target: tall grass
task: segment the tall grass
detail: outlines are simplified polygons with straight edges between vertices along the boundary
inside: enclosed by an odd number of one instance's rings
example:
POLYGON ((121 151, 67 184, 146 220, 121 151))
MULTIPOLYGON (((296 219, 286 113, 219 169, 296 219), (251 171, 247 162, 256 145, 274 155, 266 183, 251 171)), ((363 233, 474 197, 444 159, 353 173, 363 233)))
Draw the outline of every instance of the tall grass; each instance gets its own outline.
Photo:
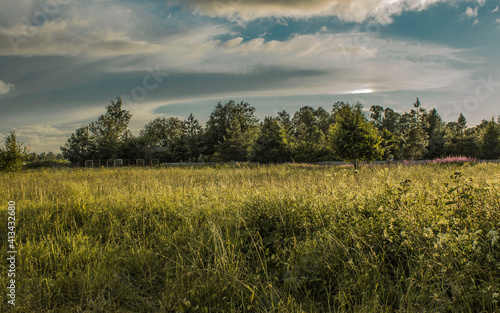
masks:
MULTIPOLYGON (((462 165, 423 165, 361 168, 357 173, 348 168, 301 168, 291 165, 265 166, 230 166, 185 168, 87 169, 32 170, 16 174, 0 174, 0 194, 5 204, 0 219, 0 227, 7 230, 6 202, 13 199, 17 204, 18 281, 16 311, 21 312, 492 312, 499 311, 500 289, 500 166, 495 164, 462 165)), ((6 259, 7 243, 4 235, 0 244, 2 259, 6 259)), ((0 295, 2 312, 7 310, 5 291, 0 295)), ((6 267, 2 267, 1 278, 6 291, 6 267)))

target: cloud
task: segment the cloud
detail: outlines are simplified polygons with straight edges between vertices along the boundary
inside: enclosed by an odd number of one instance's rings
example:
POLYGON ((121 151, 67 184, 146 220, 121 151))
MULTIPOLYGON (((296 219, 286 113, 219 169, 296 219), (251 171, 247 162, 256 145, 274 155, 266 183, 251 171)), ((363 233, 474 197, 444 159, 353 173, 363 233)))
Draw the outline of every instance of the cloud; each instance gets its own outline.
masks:
POLYGON ((473 18, 478 16, 478 9, 477 7, 473 9, 471 7, 467 7, 465 14, 469 17, 473 18))
POLYGON ((496 23, 500 23, 500 18, 497 18, 496 21, 496 23))
POLYGON ((139 3, 125 3, 114 0, 105 1, 97 0, 89 0, 84 2, 65 0, 63 5, 56 6, 52 5, 53 10, 46 14, 40 6, 42 2, 44 7, 50 2, 63 2, 62 0, 45 0, 38 2, 32 1, 32 8, 27 5, 13 5, 8 11, 17 16, 4 23, 0 23, 0 55, 38 56, 43 55, 104 57, 128 55, 144 55, 167 52, 172 46, 166 45, 165 36, 174 38, 191 29, 195 29, 199 23, 195 22, 188 26, 174 25, 169 29, 165 29, 165 25, 158 26, 159 15, 143 9, 139 3), (42 9, 41 15, 36 13, 42 9))
POLYGON ((24 136, 45 135, 57 136, 62 135, 66 135, 70 132, 64 131, 62 131, 59 129, 50 125, 29 125, 31 126, 26 126, 19 129, 18 132, 24 136))
POLYGON ((36 4, 35 0, 19 0, 14 2, 7 5, 2 5, 0 12, 0 26, 6 26, 15 24, 33 14, 32 11, 36 4))
MULTIPOLYGON (((229 25, 217 25, 199 21, 195 16, 189 21, 174 21, 161 23, 173 23, 166 25, 158 25, 158 16, 112 1, 114 6, 104 5, 108 1, 88 0, 89 3, 73 2, 67 5, 53 18, 43 20, 43 23, 32 23, 26 18, 16 19, 6 25, 0 24, 0 56, 73 56, 77 57, 84 56, 99 58, 122 56, 142 56, 164 54, 171 56, 189 57, 194 58, 199 57, 201 52, 209 48, 212 38, 229 32, 229 25)), ((170 63, 175 64, 177 60, 173 58, 170 63)), ((26 13, 25 17, 31 16, 26 13)))
MULTIPOLYGON (((468 74, 453 67, 450 63, 460 64, 469 62, 470 58, 463 56, 461 50, 435 45, 380 38, 376 32, 350 32, 338 34, 323 33, 292 35, 289 39, 281 41, 256 38, 249 40, 239 37, 227 40, 215 39, 221 34, 229 34, 230 30, 223 27, 209 25, 183 31, 165 38, 160 53, 152 53, 132 57, 124 56, 96 60, 92 62, 82 62, 80 58, 64 58, 64 71, 55 63, 49 68, 33 67, 30 80, 18 78, 18 87, 33 96, 40 93, 56 105, 73 110, 76 105, 81 105, 79 98, 99 107, 100 99, 116 96, 124 93, 130 95, 134 87, 143 84, 143 78, 148 74, 147 67, 154 68, 158 65, 163 72, 172 74, 155 89, 149 92, 147 101, 160 101, 159 96, 169 100, 186 97, 195 92, 199 94, 226 94, 229 90, 249 92, 276 89, 276 94, 292 93, 340 93, 361 89, 387 90, 423 88, 438 88, 451 85, 458 76, 468 74), (273 68, 285 69, 284 75, 273 76, 276 82, 267 81, 266 86, 257 83, 263 79, 255 73, 269 68, 268 76, 273 73, 273 68), (209 74, 229 74, 223 84, 213 85, 210 91, 206 89, 207 82, 200 76, 209 74), (192 74, 189 81, 184 81, 185 87, 179 86, 175 81, 175 74, 192 74), (91 96, 85 92, 90 87, 92 91, 91 96), (317 75, 304 75, 308 73, 322 73, 317 75), (376 89, 372 88, 372 84, 378 85, 376 89), (174 91, 171 86, 178 86, 174 91), (186 92, 183 96, 179 90, 186 92)), ((12 101, 30 102, 30 95, 20 96, 12 101)), ((37 57, 43 64, 47 64, 47 58, 37 57)))
POLYGON ((497 7, 490 12, 494 13, 499 11, 499 6, 498 5, 497 7))
POLYGON ((32 126, 27 126, 16 129, 16 133, 19 141, 24 143, 25 146, 31 145, 32 152, 46 152, 51 151, 56 153, 60 152, 59 148, 70 136, 73 131, 63 131, 56 127, 49 125, 30 125, 32 126))
POLYGON ((307 18, 317 16, 336 16, 345 21, 356 22, 362 22, 368 19, 373 18, 379 22, 386 24, 392 22, 391 16, 395 15, 399 15, 404 11, 420 11, 437 2, 444 2, 448 0, 307 0, 293 0, 289 1, 279 0, 184 0, 183 2, 188 4, 196 13, 204 15, 226 17, 232 19, 247 21, 267 17, 276 17, 307 18))
POLYGON ((165 49, 162 46, 141 40, 134 40, 124 31, 117 31, 110 29, 100 29, 94 26, 91 21, 77 18, 73 18, 67 20, 49 21, 40 26, 27 26, 22 24, 9 28, 0 29, 0 55, 91 55, 96 56, 125 55, 157 53, 165 49))
POLYGON ((0 80, 0 95, 4 95, 7 94, 15 88, 15 86, 14 85, 10 83, 6 83, 0 80))

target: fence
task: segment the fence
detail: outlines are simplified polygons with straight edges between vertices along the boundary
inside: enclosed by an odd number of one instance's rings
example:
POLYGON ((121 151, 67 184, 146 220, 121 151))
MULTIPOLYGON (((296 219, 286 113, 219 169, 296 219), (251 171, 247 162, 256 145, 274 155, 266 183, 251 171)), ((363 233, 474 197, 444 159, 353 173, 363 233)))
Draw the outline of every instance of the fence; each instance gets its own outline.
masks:
MULTIPOLYGON (((200 162, 192 163, 188 162, 186 163, 182 162, 170 163, 160 163, 159 159, 152 159, 147 161, 143 159, 112 159, 108 160, 85 160, 85 167, 89 168, 110 167, 119 167, 142 166, 160 166, 160 165, 168 167, 188 166, 217 165, 236 165, 242 164, 262 165, 257 162, 200 162)), ((283 163, 281 164, 293 165, 291 164, 300 165, 307 165, 312 166, 312 165, 329 167, 332 166, 337 166, 348 165, 350 164, 340 161, 329 161, 327 162, 308 163, 296 162, 298 163, 290 162, 283 163)), ((368 164, 373 165, 418 164, 424 164, 432 162, 428 160, 418 160, 416 161, 375 161, 368 164)), ((500 163, 500 160, 476 160, 477 163, 500 163)))
POLYGON ((112 167, 118 167, 141 166, 147 166, 145 165, 154 166, 159 166, 160 163, 158 159, 152 159, 147 162, 143 159, 110 159, 106 160, 85 160, 85 168, 112 167))

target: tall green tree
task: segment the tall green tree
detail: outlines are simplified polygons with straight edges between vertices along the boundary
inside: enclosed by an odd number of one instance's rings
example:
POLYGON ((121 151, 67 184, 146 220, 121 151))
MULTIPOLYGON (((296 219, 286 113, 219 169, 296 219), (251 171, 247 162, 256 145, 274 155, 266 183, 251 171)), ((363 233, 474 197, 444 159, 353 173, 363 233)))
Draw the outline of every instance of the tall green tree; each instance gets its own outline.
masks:
POLYGON ((375 105, 370 108, 370 118, 372 119, 371 123, 378 129, 379 133, 382 138, 382 146, 384 150, 383 160, 393 160, 398 158, 400 154, 401 144, 402 143, 401 134, 397 130, 400 115, 389 108, 385 108, 375 105))
POLYGON ((26 147, 21 143, 18 142, 15 132, 10 132, 10 135, 6 139, 5 144, 5 148, 0 149, 0 169, 4 171, 17 171, 21 169, 24 161, 26 161, 28 156, 26 147))
POLYGON ((118 97, 116 102, 112 101, 112 104, 106 107, 106 113, 100 116, 98 120, 78 129, 71 136, 66 143, 61 149, 65 157, 71 161, 83 164, 84 161, 90 159, 115 159, 119 157, 124 143, 127 139, 131 137, 131 133, 128 127, 131 117, 130 112, 122 109, 122 103, 120 98, 118 97))
POLYGON ((316 119, 316 124, 323 134, 326 136, 328 135, 329 128, 334 122, 333 116, 324 109, 321 107, 317 108, 319 109, 314 110, 314 115, 316 119))
POLYGON ((62 153, 65 159, 69 160, 70 162, 77 163, 80 165, 84 164, 85 160, 99 159, 98 152, 98 144, 96 134, 91 130, 95 128, 91 124, 86 126, 79 128, 75 131, 67 141, 61 148, 62 153))
POLYGON ((169 149, 168 157, 170 162, 188 162, 192 161, 192 152, 189 144, 187 135, 183 134, 181 137, 175 140, 170 150, 169 149))
POLYGON ((297 111, 292 119, 293 135, 291 143, 293 158, 295 161, 304 162, 312 162, 325 161, 331 158, 331 152, 328 147, 327 140, 328 129, 333 122, 333 118, 327 111, 322 108, 315 109, 309 106, 304 106, 297 111))
POLYGON ((372 120, 373 125, 380 131, 382 131, 384 128, 383 121, 384 115, 383 117, 384 108, 378 105, 375 105, 370 108, 370 113, 371 111, 370 117, 372 120))
POLYGON ((261 163, 270 163, 285 162, 290 160, 290 151, 287 139, 286 129, 282 126, 281 126, 278 118, 270 117, 266 117, 261 125, 259 134, 255 142, 254 149, 254 160, 261 163))
POLYGON ((338 106, 335 112, 335 123, 330 127, 329 136, 329 140, 330 146, 335 156, 342 160, 352 163, 357 169, 359 162, 370 162, 374 160, 380 160, 383 156, 383 148, 381 147, 382 139, 378 133, 374 125, 368 122, 362 112, 363 107, 359 102, 353 106, 346 103, 337 103, 338 106))
POLYGON ((252 149, 253 141, 253 134, 249 137, 249 130, 243 131, 241 124, 239 119, 233 119, 229 127, 226 131, 226 134, 222 141, 215 147, 214 160, 227 162, 228 161, 237 161, 241 162, 248 161, 250 157, 252 149))
POLYGON ((292 150, 292 156, 294 161, 301 162, 317 162, 326 161, 331 159, 331 151, 328 146, 327 137, 319 128, 317 125, 314 125, 309 128, 304 133, 300 133, 295 137, 290 146, 292 150))
POLYGON ((290 115, 286 110, 282 110, 284 111, 278 112, 278 116, 277 118, 281 128, 285 130, 287 134, 290 134, 290 137, 293 131, 293 127, 290 115))
POLYGON ((206 154, 213 155, 217 152, 219 158, 224 154, 224 159, 228 158, 235 160, 241 158, 241 153, 238 153, 231 158, 225 153, 228 152, 219 150, 238 143, 234 142, 239 138, 246 139, 241 142, 244 146, 252 142, 257 134, 258 126, 258 120, 254 115, 256 109, 249 104, 244 102, 237 103, 232 100, 223 105, 220 101, 216 106, 214 110, 211 114, 207 122, 205 134, 206 154), (223 144, 227 140, 231 140, 231 143, 223 144))
POLYGON ((191 113, 185 121, 184 129, 185 131, 186 143, 189 149, 190 154, 189 159, 190 161, 194 161, 200 158, 200 157, 204 152, 203 131, 203 127, 199 123, 197 119, 195 119, 193 114, 191 113))
POLYGON ((131 137, 131 133, 128 126, 132 116, 128 110, 122 109, 122 100, 118 97, 116 102, 112 101, 112 104, 106 107, 106 113, 100 116, 96 122, 92 124, 92 131, 96 134, 99 158, 103 159, 112 159, 119 158, 120 147, 127 138, 131 137))
POLYGON ((445 124, 442 120, 436 109, 431 109, 426 116, 426 126, 425 130, 428 136, 428 145, 426 155, 426 159, 432 159, 444 156, 445 138, 445 124))
POLYGON ((397 113, 393 109, 389 108, 385 108, 384 112, 384 116, 382 121, 382 125, 385 130, 386 128, 389 132, 393 133, 397 133, 397 130, 400 118, 401 118, 401 114, 397 113))
POLYGON ((475 128, 467 128, 467 121, 464 115, 461 112, 457 122, 451 122, 447 123, 446 128, 445 141, 445 153, 448 155, 460 156, 475 157, 479 156, 479 148, 478 135, 475 128))
POLYGON ((202 127, 192 113, 188 116, 188 117, 184 122, 185 133, 189 136, 192 137, 199 135, 202 131, 202 127))
POLYGON ((153 120, 147 123, 144 127, 139 133, 141 137, 142 137, 148 142, 150 146, 155 147, 163 147, 168 148, 173 145, 174 141, 180 138, 184 133, 185 124, 182 120, 176 117, 158 117, 153 120))
POLYGON ((500 124, 496 123, 493 119, 487 122, 480 140, 481 152, 481 158, 486 159, 496 159, 500 158, 500 124))
POLYGON ((186 120, 182 120, 176 117, 158 117, 146 124, 140 132, 140 137, 146 141, 147 145, 146 150, 153 150, 152 157, 157 158, 163 161, 171 162, 186 161, 194 161, 202 152, 201 142, 202 128, 197 120, 190 114, 186 120))
POLYGON ((379 133, 382 139, 381 145, 384 151, 382 160, 393 160, 397 159, 400 154, 401 137, 400 137, 399 133, 391 132, 388 129, 384 128, 379 133))
MULTIPOLYGON (((287 145, 287 149, 291 154, 294 135, 294 129, 290 114, 285 110, 278 112, 277 120, 284 134, 284 136, 286 140, 287 145)), ((290 157, 287 161, 291 161, 291 156, 290 157)))
POLYGON ((399 131, 402 135, 401 157, 407 160, 414 160, 421 159, 425 156, 429 142, 428 141, 428 135, 426 132, 427 125, 426 118, 426 110, 421 107, 420 101, 418 98, 414 104, 414 108, 408 113, 403 114, 400 118, 398 125, 399 131))
POLYGON ((149 160, 153 158, 153 152, 146 139, 143 137, 138 136, 138 137, 133 136, 126 139, 121 146, 120 152, 119 154, 119 158, 133 160, 133 159, 137 160, 138 159, 149 160))

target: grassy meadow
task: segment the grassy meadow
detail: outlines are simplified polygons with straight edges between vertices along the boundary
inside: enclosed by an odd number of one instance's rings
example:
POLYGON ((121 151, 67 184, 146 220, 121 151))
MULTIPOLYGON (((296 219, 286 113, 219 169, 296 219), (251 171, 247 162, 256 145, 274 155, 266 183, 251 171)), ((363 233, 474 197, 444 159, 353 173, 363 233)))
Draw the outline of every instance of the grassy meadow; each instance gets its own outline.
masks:
POLYGON ((0 312, 7 311, 7 238, 7 201, 16 200, 16 233, 18 246, 16 302, 15 312, 500 312, 500 164, 428 165, 362 167, 356 173, 352 168, 290 165, 259 166, 243 165, 213 167, 26 170, 16 174, 0 173, 0 192, 2 201, 0 254, 2 258, 1 277, 0 312))

